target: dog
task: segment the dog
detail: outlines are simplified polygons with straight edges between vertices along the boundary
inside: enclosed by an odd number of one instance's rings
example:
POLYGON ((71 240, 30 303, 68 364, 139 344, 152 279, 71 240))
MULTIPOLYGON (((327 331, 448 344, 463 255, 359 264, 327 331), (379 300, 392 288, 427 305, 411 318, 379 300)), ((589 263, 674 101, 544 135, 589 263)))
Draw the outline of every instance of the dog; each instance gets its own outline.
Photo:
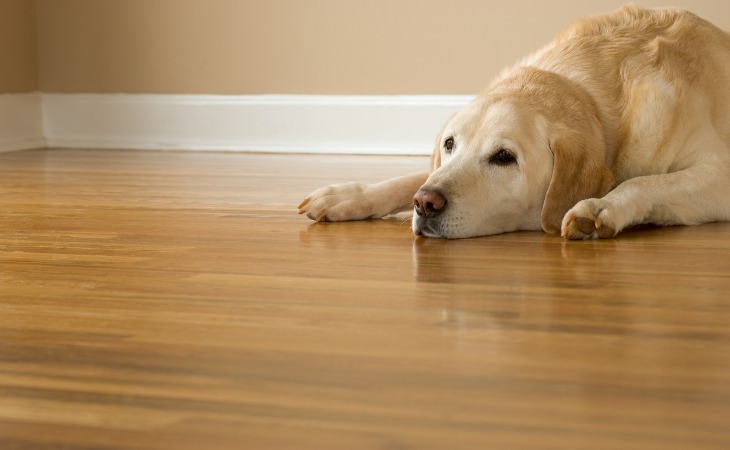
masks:
POLYGON ((628 227, 640 224, 687 225, 730 220, 730 34, 688 11, 676 9, 646 9, 631 4, 609 14, 578 20, 559 33, 551 43, 506 70, 465 108, 448 121, 437 138, 429 172, 416 173, 369 185, 354 183, 328 186, 312 192, 298 207, 298 212, 316 221, 370 220, 413 208, 412 228, 415 235, 442 238, 465 238, 521 230, 542 230, 571 239, 611 238, 628 227))

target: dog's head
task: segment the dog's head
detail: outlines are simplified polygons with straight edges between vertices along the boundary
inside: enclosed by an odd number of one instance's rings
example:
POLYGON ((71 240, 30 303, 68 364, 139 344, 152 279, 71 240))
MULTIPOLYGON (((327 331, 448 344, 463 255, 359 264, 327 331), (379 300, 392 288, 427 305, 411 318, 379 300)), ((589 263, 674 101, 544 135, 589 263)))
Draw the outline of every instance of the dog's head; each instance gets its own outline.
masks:
POLYGON ((606 164, 604 135, 595 104, 583 89, 561 76, 531 68, 525 68, 496 83, 448 122, 438 137, 432 159, 433 172, 414 198, 413 230, 415 234, 432 237, 459 238, 496 234, 510 231, 543 229, 551 233, 559 232, 562 217, 580 199, 603 196, 613 186, 613 177, 606 164))

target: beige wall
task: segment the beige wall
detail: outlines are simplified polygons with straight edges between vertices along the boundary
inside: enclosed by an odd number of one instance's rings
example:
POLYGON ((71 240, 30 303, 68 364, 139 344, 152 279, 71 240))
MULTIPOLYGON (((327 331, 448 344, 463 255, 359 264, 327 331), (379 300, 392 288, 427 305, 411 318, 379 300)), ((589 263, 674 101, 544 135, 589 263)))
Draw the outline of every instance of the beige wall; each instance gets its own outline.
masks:
MULTIPOLYGON (((580 1, 570 0, 138 0, 37 0, 37 18, 40 89, 47 92, 205 93, 226 94, 296 93, 301 94, 463 94, 477 92, 503 67, 542 44, 571 19, 617 8, 623 1, 605 0, 580 1)), ((730 31, 730 3, 725 0, 669 0, 637 2, 646 5, 672 4, 689 8, 730 31)), ((29 27, 26 15, 32 1, 4 1, 13 5, 13 15, 29 27)), ((24 78, 19 72, 13 89, 32 89, 35 82, 31 74, 24 78)), ((24 41, 29 41, 26 31, 11 19, 3 18, 24 41)), ((18 57, 31 69, 32 58, 24 54, 18 57)))
POLYGON ((38 76, 36 46, 35 9, 35 2, 31 0, 0 0, 0 93, 9 93, 30 92, 38 90, 38 76))

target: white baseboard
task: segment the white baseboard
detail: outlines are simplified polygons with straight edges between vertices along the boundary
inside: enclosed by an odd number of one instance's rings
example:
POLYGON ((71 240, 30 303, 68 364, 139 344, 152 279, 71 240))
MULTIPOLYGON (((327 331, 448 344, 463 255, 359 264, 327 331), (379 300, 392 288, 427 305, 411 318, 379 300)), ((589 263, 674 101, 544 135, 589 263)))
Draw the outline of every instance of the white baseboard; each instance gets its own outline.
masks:
POLYGON ((38 92, 34 93, 0 94, 0 152, 20 150, 45 147, 45 143, 42 126, 41 111, 42 96, 38 92))
POLYGON ((289 95, 233 96, 199 95, 104 94, 42 94, 44 133, 48 147, 159 149, 380 154, 428 154, 432 150, 434 139, 447 119, 471 100, 472 96, 311 96, 289 95))

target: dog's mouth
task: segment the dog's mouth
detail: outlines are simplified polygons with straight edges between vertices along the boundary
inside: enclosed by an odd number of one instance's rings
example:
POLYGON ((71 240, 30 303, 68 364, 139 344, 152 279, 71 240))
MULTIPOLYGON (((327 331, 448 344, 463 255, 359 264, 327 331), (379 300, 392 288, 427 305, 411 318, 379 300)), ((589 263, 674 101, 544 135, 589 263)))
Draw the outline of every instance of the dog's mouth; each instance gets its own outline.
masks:
POLYGON ((415 235, 432 238, 443 238, 445 237, 442 232, 438 221, 432 218, 427 218, 419 215, 414 212, 412 225, 412 229, 415 235))

